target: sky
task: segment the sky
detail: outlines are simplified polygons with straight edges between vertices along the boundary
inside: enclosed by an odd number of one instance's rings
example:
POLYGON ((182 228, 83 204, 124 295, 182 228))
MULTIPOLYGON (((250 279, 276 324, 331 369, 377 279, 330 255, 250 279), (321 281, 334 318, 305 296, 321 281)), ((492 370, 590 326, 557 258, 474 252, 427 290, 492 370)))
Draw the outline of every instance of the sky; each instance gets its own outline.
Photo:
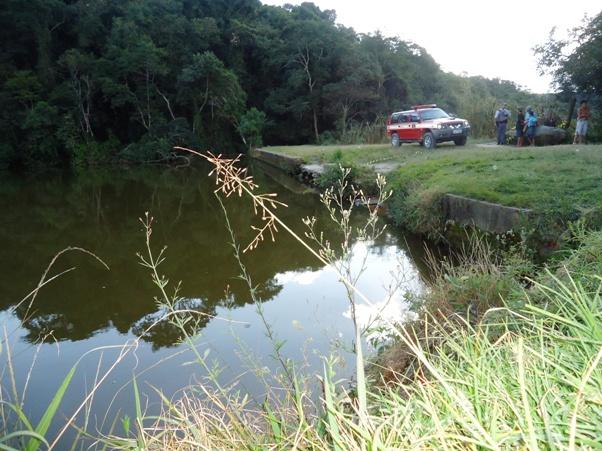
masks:
MULTIPOLYGON (((312 0, 321 10, 334 9, 337 14, 337 23, 353 28, 357 33, 371 33, 378 30, 385 36, 397 36, 404 40, 412 41, 426 49, 443 70, 461 75, 481 75, 486 77, 510 80, 535 93, 551 92, 551 77, 539 75, 532 47, 547 42, 551 28, 556 27, 560 36, 566 35, 566 30, 580 24, 586 13, 591 18, 602 10, 602 3, 598 0, 582 0, 566 3, 530 0, 506 0, 498 2, 472 0, 367 0, 312 0)), ((262 3, 272 5, 299 4, 303 1, 287 0, 262 0, 262 3)))

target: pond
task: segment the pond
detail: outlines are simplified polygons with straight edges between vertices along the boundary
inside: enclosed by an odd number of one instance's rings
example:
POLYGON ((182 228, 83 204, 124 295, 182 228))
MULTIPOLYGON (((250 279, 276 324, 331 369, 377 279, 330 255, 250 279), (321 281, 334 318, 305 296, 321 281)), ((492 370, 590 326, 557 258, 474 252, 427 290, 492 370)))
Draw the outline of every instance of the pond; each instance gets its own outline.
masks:
MULTIPOLYGON (((252 395, 261 403, 265 388, 258 381, 257 370, 270 374, 279 371, 275 348, 300 371, 321 372, 324 356, 339 355, 338 376, 351 377, 353 370, 353 325, 345 289, 332 269, 325 267, 284 231, 278 232, 274 243, 269 238, 242 257, 260 302, 254 302, 235 257, 222 209, 214 194, 214 181, 208 177, 209 165, 182 168, 149 167, 128 169, 114 168, 22 176, 3 174, 0 179, 0 318, 2 325, 3 398, 22 403, 29 418, 36 424, 71 367, 78 364, 51 430, 50 437, 76 412, 96 382, 102 380, 86 408, 76 415, 79 423, 88 410, 91 431, 108 431, 114 419, 133 415, 134 393, 132 382, 135 377, 148 412, 157 412, 160 402, 154 390, 158 389, 168 397, 177 397, 180 389, 203 381, 206 375, 196 363, 189 347, 181 343, 183 332, 162 317, 164 310, 155 302, 161 291, 152 282, 149 269, 142 266, 136 254, 145 252, 145 234, 140 220, 147 212, 154 218, 151 246, 156 254, 166 245, 160 272, 170 281, 167 289, 170 294, 181 280, 179 306, 199 312, 195 342, 200 354, 222 369, 218 379, 252 395), (108 270, 91 255, 74 249, 59 256, 48 272, 47 283, 39 291, 34 301, 19 302, 34 289, 55 254, 68 247, 79 247, 92 253, 108 265, 108 270), (154 322, 148 333, 137 339, 154 322)), ((365 326, 374 319, 376 312, 398 322, 408 315, 409 299, 423 289, 423 244, 389 226, 375 243, 354 242, 353 267, 358 270, 365 258, 365 271, 357 285, 373 302, 372 307, 360 302, 357 309, 359 322, 365 326), (392 280, 399 288, 392 297, 388 295, 392 280)), ((250 171, 263 192, 274 192, 289 208, 278 209, 280 218, 302 237, 305 229, 301 218, 314 216, 325 237, 336 243, 338 234, 317 194, 289 181, 279 184, 273 171, 251 166, 250 171)), ((249 200, 231 197, 224 201, 228 217, 240 246, 245 247, 256 235, 251 226, 258 223, 249 200)), ((60 443, 68 443, 75 434, 71 429, 60 443)), ((367 213, 361 211, 353 217, 359 224, 367 213)))

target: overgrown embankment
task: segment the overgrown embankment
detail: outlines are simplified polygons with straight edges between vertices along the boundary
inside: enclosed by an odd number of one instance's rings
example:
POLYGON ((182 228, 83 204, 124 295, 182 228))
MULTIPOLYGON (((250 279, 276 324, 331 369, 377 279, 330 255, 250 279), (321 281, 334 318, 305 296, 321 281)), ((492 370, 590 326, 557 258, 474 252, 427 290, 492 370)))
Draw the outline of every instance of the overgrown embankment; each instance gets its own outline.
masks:
POLYGON ((370 179, 371 172, 385 172, 394 191, 393 197, 389 203, 391 215, 396 223, 414 232, 435 236, 443 234, 450 219, 446 213, 443 200, 447 193, 503 206, 527 209, 530 213, 516 222, 515 231, 534 237, 538 242, 556 242, 571 222, 581 218, 594 228, 602 228, 602 145, 570 145, 522 148, 493 146, 487 147, 477 143, 462 148, 445 144, 430 152, 416 145, 407 145, 395 150, 389 146, 307 146, 270 148, 271 152, 298 159, 306 163, 339 164, 356 169, 360 183, 370 179))
POLYGON ((531 220, 522 225, 528 233, 534 233, 544 239, 555 239, 565 230, 570 222, 582 218, 598 229, 602 224, 602 146, 571 146, 519 149, 514 148, 466 149, 453 152, 436 152, 431 155, 406 163, 393 174, 392 183, 395 194, 391 204, 391 213, 396 222, 421 233, 440 232, 444 227, 441 200, 444 194, 451 193, 508 206, 528 208, 533 212, 531 220))
POLYGON ((500 305, 499 309, 480 312, 478 321, 466 321, 443 307, 442 314, 426 314, 418 329, 406 327, 399 330, 398 339, 403 346, 403 353, 389 354, 388 369, 389 384, 382 385, 358 379, 355 393, 347 390, 344 384, 334 382, 335 376, 329 363, 325 364, 321 397, 315 403, 303 388, 304 375, 296 373, 294 386, 282 389, 277 399, 269 399, 261 406, 252 406, 236 392, 209 395, 207 400, 187 395, 179 402, 166 404, 164 413, 153 426, 140 431, 138 441, 153 449, 239 448, 260 449, 276 448, 329 449, 533 449, 544 448, 593 449, 597 447, 602 421, 600 398, 602 387, 602 300, 600 296, 602 265, 602 232, 581 235, 581 248, 537 275, 527 286, 519 275, 520 265, 507 263, 500 266, 480 250, 466 257, 461 270, 443 275, 435 283, 430 300, 442 306, 456 296, 489 297, 489 306, 500 305), (365 393, 367 405, 363 407, 358 393, 365 393), (508 299, 512 301, 512 308, 503 306, 508 299), (406 365, 396 365, 401 359, 406 365))

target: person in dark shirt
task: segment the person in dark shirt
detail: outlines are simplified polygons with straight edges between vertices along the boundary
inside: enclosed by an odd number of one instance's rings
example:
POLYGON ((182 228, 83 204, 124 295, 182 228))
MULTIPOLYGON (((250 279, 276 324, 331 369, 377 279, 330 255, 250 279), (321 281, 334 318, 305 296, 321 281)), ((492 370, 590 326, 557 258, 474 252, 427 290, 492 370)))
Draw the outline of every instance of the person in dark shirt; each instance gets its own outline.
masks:
POLYGON ((522 108, 519 108, 517 113, 516 130, 517 143, 517 147, 522 147, 524 143, 524 131, 523 131, 525 124, 525 116, 522 108))

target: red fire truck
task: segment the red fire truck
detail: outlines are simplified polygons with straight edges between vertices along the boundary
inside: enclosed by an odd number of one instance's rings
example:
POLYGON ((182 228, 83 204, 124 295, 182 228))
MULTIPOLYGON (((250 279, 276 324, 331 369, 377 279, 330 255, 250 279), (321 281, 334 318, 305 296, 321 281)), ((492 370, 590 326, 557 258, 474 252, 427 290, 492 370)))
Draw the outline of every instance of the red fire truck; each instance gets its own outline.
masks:
POLYGON ((396 147, 403 143, 409 143, 418 142, 427 149, 434 149, 437 143, 452 141, 457 145, 462 146, 466 144, 470 129, 470 124, 464 119, 452 117, 434 104, 414 105, 411 110, 396 112, 391 115, 387 122, 387 135, 390 139, 392 146, 396 147))

